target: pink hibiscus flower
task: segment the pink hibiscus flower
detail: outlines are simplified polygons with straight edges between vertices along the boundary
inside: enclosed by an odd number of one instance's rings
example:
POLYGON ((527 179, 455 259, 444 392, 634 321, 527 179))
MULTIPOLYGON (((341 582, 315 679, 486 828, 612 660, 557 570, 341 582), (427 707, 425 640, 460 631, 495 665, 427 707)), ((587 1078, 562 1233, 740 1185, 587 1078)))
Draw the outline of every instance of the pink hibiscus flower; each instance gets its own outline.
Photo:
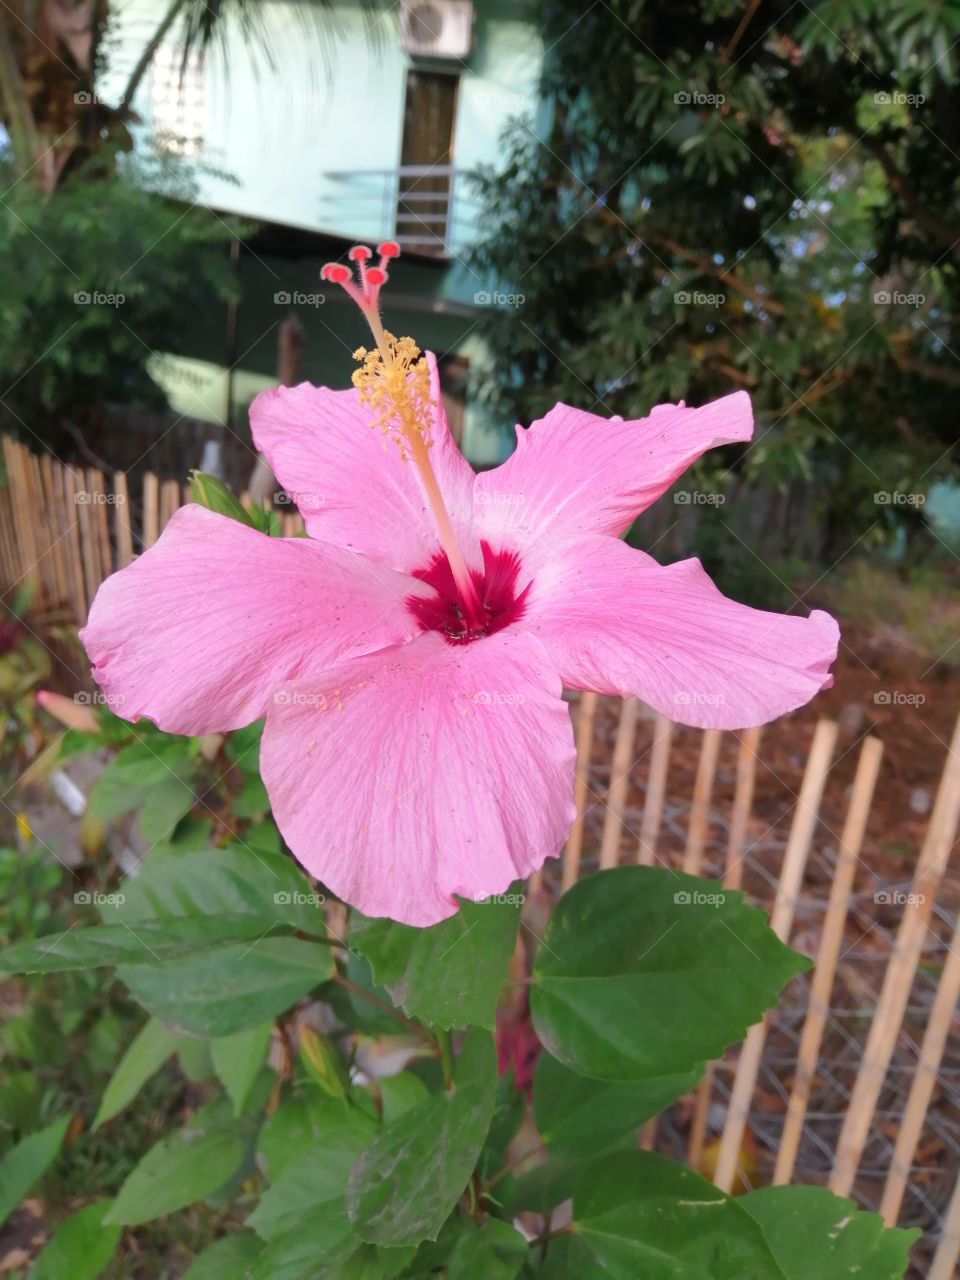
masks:
POLYGON ((742 390, 701 408, 662 405, 641 421, 611 420, 561 404, 518 435, 516 452, 499 468, 477 476, 456 447, 444 416, 435 357, 382 330, 377 297, 396 245, 385 245, 378 267, 358 248, 359 285, 342 265, 325 268, 324 278, 344 286, 364 309, 377 342, 346 392, 304 384, 261 392, 250 409, 254 440, 303 515, 309 539, 275 539, 194 504, 178 510, 153 548, 101 585, 82 636, 96 678, 131 721, 145 715, 167 732, 197 735, 234 730, 265 716, 260 766, 277 823, 292 851, 312 875, 361 911, 423 927, 451 915, 464 898, 501 893, 561 850, 573 819, 574 741, 562 687, 639 697, 666 716, 693 725, 733 729, 760 724, 802 705, 828 684, 840 634, 834 619, 819 610, 804 618, 754 610, 723 597, 694 558, 665 567, 621 541, 619 535, 708 448, 751 438, 753 414, 742 390))

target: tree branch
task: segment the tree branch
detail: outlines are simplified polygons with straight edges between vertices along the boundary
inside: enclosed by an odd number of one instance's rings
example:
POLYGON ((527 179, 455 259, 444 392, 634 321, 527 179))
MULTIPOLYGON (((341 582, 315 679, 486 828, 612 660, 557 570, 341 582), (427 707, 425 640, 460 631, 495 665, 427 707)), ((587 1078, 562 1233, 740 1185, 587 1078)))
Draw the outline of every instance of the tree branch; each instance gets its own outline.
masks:
POLYGON ((919 227, 953 251, 960 238, 960 227, 954 227, 943 221, 936 215, 927 211, 920 200, 912 190, 887 149, 880 140, 868 134, 861 139, 863 145, 878 161, 887 179, 890 190, 901 201, 919 227))

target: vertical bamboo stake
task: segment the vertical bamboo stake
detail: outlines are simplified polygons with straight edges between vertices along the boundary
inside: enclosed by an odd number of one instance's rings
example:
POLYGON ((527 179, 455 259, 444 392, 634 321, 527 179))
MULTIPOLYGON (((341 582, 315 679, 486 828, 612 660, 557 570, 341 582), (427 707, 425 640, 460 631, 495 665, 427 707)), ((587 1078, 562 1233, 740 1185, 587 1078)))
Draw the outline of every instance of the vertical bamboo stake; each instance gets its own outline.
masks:
POLYGON ((721 738, 720 730, 708 729, 704 731, 694 789, 683 867, 683 871, 696 876, 702 872, 705 842, 709 823, 710 804, 714 782, 721 738))
POLYGON ((2 582, 5 589, 15 580, 13 525, 10 507, 10 492, 8 482, 0 491, 0 564, 3 576, 2 582))
POLYGON ((112 570, 112 556, 110 542, 106 484, 102 473, 97 470, 90 469, 87 473, 87 482, 91 497, 91 512, 93 531, 96 542, 99 567, 97 587, 112 570))
POLYGON ((960 1252, 960 1177, 959 1177, 944 1219, 940 1240, 928 1275, 927 1280, 954 1280, 956 1273, 955 1268, 960 1252))
POLYGON ((654 726, 654 738, 651 757, 651 763, 638 848, 638 862, 642 865, 653 865, 656 855, 656 848, 662 817, 671 742, 674 724, 658 712, 654 726))
MULTIPOLYGON (((726 889, 739 890, 742 880, 743 850, 753 799, 760 732, 760 728, 750 728, 742 733, 738 750, 736 783, 726 852, 723 884, 726 889)), ((697 1090, 691 1123, 687 1162, 693 1168, 700 1168, 705 1140, 714 1075, 714 1063, 708 1063, 704 1076, 697 1090)))
POLYGON ((69 514, 70 524, 66 540, 68 577, 71 583, 71 597, 76 621, 79 625, 86 618, 87 606, 84 566, 80 529, 80 505, 77 500, 78 496, 76 477, 70 467, 60 467, 60 480, 64 498, 65 508, 69 514))
POLYGON ((41 599, 56 600, 56 584, 52 561, 56 548, 57 536, 44 489, 39 457, 26 450, 25 459, 33 509, 33 522, 36 528, 42 532, 42 544, 35 567, 41 599))
POLYGON ((68 524, 64 518, 64 505, 61 492, 57 482, 52 458, 46 453, 39 461, 47 514, 47 526, 53 540, 50 554, 54 597, 60 603, 66 602, 68 597, 64 558, 63 540, 67 532, 68 524))
POLYGON ((114 474, 114 489, 116 497, 115 518, 114 516, 116 544, 116 566, 121 569, 133 561, 133 545, 132 522, 126 473, 119 471, 114 474))
POLYGON ((906 904, 894 948, 885 973, 884 982, 838 1142, 834 1168, 828 1184, 835 1194, 848 1196, 854 1180, 918 966, 928 922, 956 833, 960 809, 960 716, 958 719, 913 881, 913 891, 917 905, 906 904))
POLYGON ((163 481, 161 488, 160 515, 160 530, 164 528, 180 505, 180 488, 178 482, 174 480, 163 481))
POLYGON ((813 976, 807 1014, 803 1027, 792 1091, 790 1096, 773 1177, 773 1185, 788 1184, 792 1176, 815 1074, 849 906, 849 899, 883 752, 883 745, 878 738, 866 737, 863 743, 840 843, 836 868, 824 920, 824 924, 813 976))
POLYGON ((151 472, 145 472, 143 480, 143 544, 145 550, 156 543, 160 531, 159 508, 159 485, 156 475, 151 472))
POLYGON ((879 1212, 888 1227, 896 1225, 913 1158, 917 1147, 960 996, 960 918, 958 918, 933 1005, 929 1013, 916 1070, 901 1121, 879 1212))
MULTIPOLYGON (((771 918, 771 929, 786 944, 791 930, 800 888, 816 824, 823 791, 837 736, 836 722, 821 719, 817 724, 788 839, 771 918)), ((740 1056, 721 1141, 714 1181, 720 1189, 730 1192, 737 1172, 742 1141, 765 1042, 767 1023, 765 1019, 751 1027, 740 1056)))
POLYGON ((580 698, 576 738, 577 761, 574 796, 577 816, 569 836, 564 856, 561 886, 564 892, 577 881, 582 852, 585 816, 589 787, 590 761, 593 739, 593 730, 597 704, 597 694, 585 691, 580 698))
POLYGON ((624 826, 623 818, 626 804, 639 704, 635 697, 628 697, 623 702, 611 763, 611 777, 606 804, 607 810, 603 830, 599 864, 601 869, 616 867, 618 862, 621 836, 624 826))
POLYGON ((74 499, 77 503, 78 517, 85 597, 88 602, 92 601, 103 576, 100 570, 98 546, 95 536, 90 507, 91 493, 86 479, 81 469, 70 467, 73 484, 74 499))
POLYGON ((731 889, 739 889, 742 883, 743 852, 753 801, 761 729, 753 726, 742 733, 738 750, 736 786, 726 854, 724 886, 731 889))
POLYGON ((5 451, 13 503, 15 528, 18 546, 18 562, 16 576, 16 586, 26 580, 35 578, 34 566, 38 557, 35 533, 37 512, 31 501, 30 488, 24 457, 26 451, 13 441, 5 441, 5 451))

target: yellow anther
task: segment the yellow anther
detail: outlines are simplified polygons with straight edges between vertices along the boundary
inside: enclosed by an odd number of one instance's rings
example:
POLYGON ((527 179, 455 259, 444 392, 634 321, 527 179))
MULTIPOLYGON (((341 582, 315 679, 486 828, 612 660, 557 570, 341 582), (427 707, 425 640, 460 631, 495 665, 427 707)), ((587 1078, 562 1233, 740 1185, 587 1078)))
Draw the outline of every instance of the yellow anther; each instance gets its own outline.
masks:
POLYGON ((353 354, 362 366, 354 372, 352 381, 359 393, 361 401, 374 415, 370 426, 380 429, 384 436, 393 437, 405 462, 409 457, 409 447, 417 438, 429 449, 431 413, 429 370, 417 344, 409 337, 398 338, 384 330, 382 344, 370 350, 361 347, 353 354))

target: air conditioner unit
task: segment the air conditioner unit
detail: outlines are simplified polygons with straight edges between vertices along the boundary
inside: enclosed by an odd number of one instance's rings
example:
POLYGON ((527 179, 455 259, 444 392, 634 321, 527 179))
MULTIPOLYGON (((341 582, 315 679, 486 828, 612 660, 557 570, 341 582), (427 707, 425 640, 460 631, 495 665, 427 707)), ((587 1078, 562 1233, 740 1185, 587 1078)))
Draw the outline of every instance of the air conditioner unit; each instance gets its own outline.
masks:
POLYGON ((461 59, 468 56, 472 48, 473 0, 401 0, 400 39, 402 49, 408 53, 424 57, 461 59))

